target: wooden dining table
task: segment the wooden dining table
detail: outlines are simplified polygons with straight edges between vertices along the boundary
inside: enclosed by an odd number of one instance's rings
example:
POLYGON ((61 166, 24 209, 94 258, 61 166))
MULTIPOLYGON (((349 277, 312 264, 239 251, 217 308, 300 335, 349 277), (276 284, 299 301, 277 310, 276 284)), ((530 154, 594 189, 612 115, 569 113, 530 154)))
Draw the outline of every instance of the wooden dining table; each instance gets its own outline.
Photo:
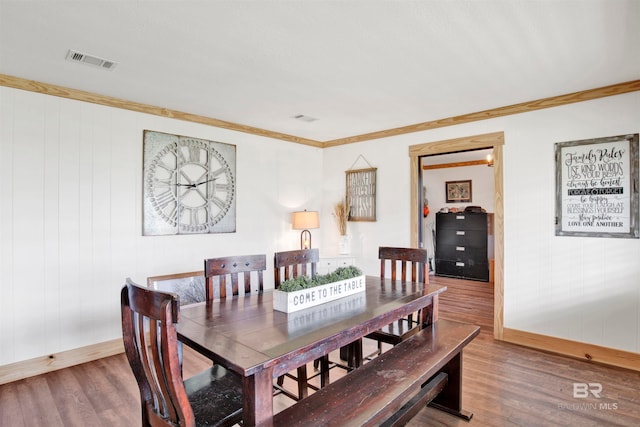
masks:
POLYGON ((408 282, 393 281, 367 275, 365 291, 317 306, 288 314, 273 309, 273 291, 267 291, 257 294, 195 304, 182 307, 177 328, 179 340, 209 358, 242 376, 244 397, 243 420, 245 426, 271 426, 273 422, 273 379, 331 352, 356 341, 370 333, 410 314, 420 311, 422 323, 427 324, 437 320, 438 297, 447 287, 408 282))

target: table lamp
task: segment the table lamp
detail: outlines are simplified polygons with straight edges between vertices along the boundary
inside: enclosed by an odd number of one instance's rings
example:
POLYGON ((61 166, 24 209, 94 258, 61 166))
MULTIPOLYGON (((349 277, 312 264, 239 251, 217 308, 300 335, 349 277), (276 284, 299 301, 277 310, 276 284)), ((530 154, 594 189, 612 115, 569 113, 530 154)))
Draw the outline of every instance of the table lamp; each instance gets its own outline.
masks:
POLYGON ((305 210, 292 213, 292 228, 298 230, 303 230, 301 233, 301 249, 311 249, 311 234, 309 229, 319 228, 319 217, 317 211, 309 211, 305 210))

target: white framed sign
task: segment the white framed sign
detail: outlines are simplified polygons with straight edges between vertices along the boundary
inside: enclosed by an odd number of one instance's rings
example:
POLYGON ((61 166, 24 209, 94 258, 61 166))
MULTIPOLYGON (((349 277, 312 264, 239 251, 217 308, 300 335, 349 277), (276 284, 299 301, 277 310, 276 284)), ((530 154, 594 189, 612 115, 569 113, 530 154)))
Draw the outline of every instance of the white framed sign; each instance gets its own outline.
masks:
POLYGON ((563 236, 639 238, 638 179, 638 133, 611 137, 555 143, 556 175, 556 235, 563 236))
POLYGON ((369 169, 350 170, 346 171, 346 197, 348 212, 348 221, 376 221, 376 180, 377 168, 367 168, 369 169))

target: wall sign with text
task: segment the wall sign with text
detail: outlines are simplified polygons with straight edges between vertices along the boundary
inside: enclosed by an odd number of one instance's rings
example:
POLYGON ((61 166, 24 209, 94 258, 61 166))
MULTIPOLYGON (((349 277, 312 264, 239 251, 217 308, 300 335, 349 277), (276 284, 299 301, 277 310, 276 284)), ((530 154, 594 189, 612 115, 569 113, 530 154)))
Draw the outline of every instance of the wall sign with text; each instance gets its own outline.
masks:
POLYGON ((556 235, 569 236, 639 238, 638 177, 638 134, 555 143, 556 173, 556 235))
POLYGON ((349 221, 376 221, 376 176, 377 168, 371 168, 367 169, 351 170, 346 171, 346 195, 349 213, 348 217, 349 221))

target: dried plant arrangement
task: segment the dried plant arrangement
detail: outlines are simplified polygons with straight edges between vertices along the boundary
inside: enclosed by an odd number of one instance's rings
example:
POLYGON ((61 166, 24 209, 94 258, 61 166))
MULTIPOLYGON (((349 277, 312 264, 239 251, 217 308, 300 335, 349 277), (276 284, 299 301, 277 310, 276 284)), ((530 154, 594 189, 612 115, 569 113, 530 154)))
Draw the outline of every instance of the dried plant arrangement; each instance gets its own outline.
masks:
POLYGON ((334 205, 334 213, 337 225, 341 236, 347 235, 347 230, 348 210, 347 206, 346 201, 342 200, 334 205))

